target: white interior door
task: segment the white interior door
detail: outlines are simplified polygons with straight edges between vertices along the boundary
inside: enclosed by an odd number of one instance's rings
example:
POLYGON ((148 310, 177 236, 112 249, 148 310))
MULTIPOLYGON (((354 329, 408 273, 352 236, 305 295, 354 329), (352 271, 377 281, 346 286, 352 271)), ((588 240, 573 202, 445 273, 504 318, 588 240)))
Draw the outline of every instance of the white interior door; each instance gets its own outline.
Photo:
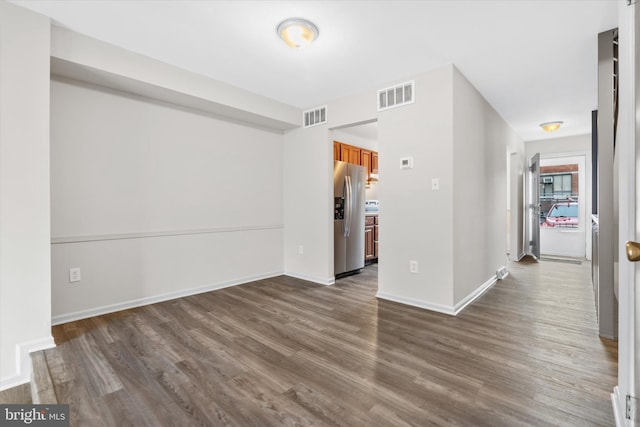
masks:
MULTIPOLYGON (((629 383, 635 410, 630 425, 640 425, 640 418, 638 408, 640 396, 640 292, 636 291, 640 288, 640 262, 635 262, 634 268, 630 272, 629 280, 632 284, 626 292, 634 303, 626 320, 631 323, 628 332, 633 338, 627 347, 630 355, 632 377, 629 383)), ((640 9, 637 3, 631 4, 633 18, 631 22, 631 32, 634 36, 632 53, 634 57, 633 78, 634 91, 635 95, 633 112, 633 116, 635 120, 633 132, 635 166, 633 171, 634 183, 640 182, 640 99, 640 56, 636 51, 640 44, 640 9)), ((636 183, 635 192, 635 203, 631 203, 630 215, 632 213, 635 220, 635 242, 640 241, 640 203, 640 187, 636 183)), ((623 372, 624 368, 618 371, 623 372)), ((629 221, 632 225, 634 221, 629 221)))
POLYGON ((619 243, 615 250, 619 252, 618 274, 619 278, 616 295, 619 303, 618 342, 618 383, 612 395, 613 409, 617 426, 636 426, 640 424, 638 406, 640 394, 640 292, 635 291, 640 288, 640 262, 632 263, 627 260, 624 245, 625 240, 640 241, 640 184, 640 140, 640 55, 636 54, 636 46, 640 46, 640 10, 638 4, 634 2, 621 8, 620 33, 620 86, 627 89, 620 92, 618 125, 618 139, 616 147, 616 156, 619 163, 618 197, 619 243))

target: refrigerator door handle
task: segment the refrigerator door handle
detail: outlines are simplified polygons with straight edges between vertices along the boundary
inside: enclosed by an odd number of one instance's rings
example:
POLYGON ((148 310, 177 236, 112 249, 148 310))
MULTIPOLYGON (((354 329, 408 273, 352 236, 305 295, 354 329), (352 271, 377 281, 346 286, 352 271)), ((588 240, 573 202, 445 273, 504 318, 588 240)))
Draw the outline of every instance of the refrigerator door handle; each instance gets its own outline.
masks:
POLYGON ((346 229, 345 233, 345 237, 349 237, 350 233, 352 213, 352 194, 351 177, 348 175, 345 177, 346 181, 347 190, 345 200, 345 212, 346 210, 345 219, 346 229))
POLYGON ((345 175, 344 179, 343 188, 344 201, 343 210, 343 217, 341 222, 342 224, 342 232, 344 238, 348 236, 348 227, 347 223, 348 217, 348 203, 349 195, 348 176, 345 175))

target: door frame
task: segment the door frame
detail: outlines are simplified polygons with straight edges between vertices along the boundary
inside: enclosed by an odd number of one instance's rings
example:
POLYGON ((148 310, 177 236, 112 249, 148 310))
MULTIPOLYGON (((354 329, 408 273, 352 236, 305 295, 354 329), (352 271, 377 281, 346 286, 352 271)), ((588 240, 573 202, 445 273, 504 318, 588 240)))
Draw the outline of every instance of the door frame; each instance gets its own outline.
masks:
MULTIPOLYGON (((591 260, 591 250, 592 244, 591 240, 592 224, 591 214, 590 213, 593 188, 589 189, 591 182, 589 158, 590 157, 586 151, 575 151, 577 152, 557 153, 540 153, 540 167, 543 167, 545 160, 558 159, 576 159, 579 166, 579 199, 580 217, 579 230, 583 232, 585 241, 583 249, 584 251, 584 256, 587 260, 591 260)), ((540 237, 540 245, 542 253, 542 237, 540 237)))
POLYGON ((640 220, 635 219, 640 212, 640 186, 636 185, 640 177, 640 160, 635 157, 640 154, 640 122, 635 113, 640 111, 640 82, 638 82, 640 71, 640 55, 635 54, 636 46, 640 46, 640 6, 636 3, 627 5, 621 3, 619 27, 620 65, 620 86, 628 89, 619 93, 618 142, 616 147, 618 196, 618 244, 616 249, 619 261, 617 266, 618 280, 618 384, 611 395, 616 426, 634 426, 634 421, 626 419, 626 396, 640 397, 640 373, 637 369, 639 353, 636 349, 639 330, 636 324, 640 318, 637 314, 639 305, 637 299, 640 294, 634 291, 640 284, 640 263, 631 263, 626 260, 625 240, 640 240, 640 220))
POLYGON ((507 243, 509 256, 509 260, 514 261, 520 261, 525 255, 525 212, 525 204, 524 200, 525 186, 525 178, 524 155, 518 152, 510 152, 507 156, 507 167, 509 178, 507 181, 507 190, 508 228, 507 233, 508 239, 507 243))

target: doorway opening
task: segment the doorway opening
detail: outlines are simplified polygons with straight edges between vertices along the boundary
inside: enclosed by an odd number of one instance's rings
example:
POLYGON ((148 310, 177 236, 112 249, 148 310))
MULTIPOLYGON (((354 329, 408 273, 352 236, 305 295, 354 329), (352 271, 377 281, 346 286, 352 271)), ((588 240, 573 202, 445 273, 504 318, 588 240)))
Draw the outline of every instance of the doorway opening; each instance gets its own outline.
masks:
POLYGON ((535 154, 528 160, 527 199, 528 212, 527 217, 527 253, 533 255, 536 259, 543 260, 582 263, 582 260, 591 260, 592 232, 590 211, 592 195, 591 170, 587 166, 587 161, 590 157, 586 151, 561 154, 535 154))
POLYGON ((553 260, 576 261, 587 259, 591 251, 588 247, 591 242, 590 235, 590 218, 587 214, 587 206, 590 206, 590 199, 586 186, 586 155, 569 155, 567 156, 541 157, 539 171, 539 212, 538 223, 540 230, 540 247, 541 259, 553 260))
POLYGON ((379 145, 377 120, 373 120, 332 129, 329 134, 330 142, 333 146, 334 174, 334 206, 336 202, 336 192, 340 193, 342 185, 335 182, 336 162, 342 162, 359 166, 365 170, 365 176, 363 186, 364 191, 363 206, 354 211, 362 212, 363 218, 362 243, 362 269, 358 268, 360 275, 341 277, 338 273, 341 269, 335 266, 341 263, 337 258, 342 257, 342 245, 340 245, 341 233, 340 218, 334 217, 334 274, 337 284, 355 281, 361 282, 366 275, 366 282, 377 289, 378 278, 379 244, 379 229, 380 225, 378 188, 379 184, 378 173, 378 151, 379 145))

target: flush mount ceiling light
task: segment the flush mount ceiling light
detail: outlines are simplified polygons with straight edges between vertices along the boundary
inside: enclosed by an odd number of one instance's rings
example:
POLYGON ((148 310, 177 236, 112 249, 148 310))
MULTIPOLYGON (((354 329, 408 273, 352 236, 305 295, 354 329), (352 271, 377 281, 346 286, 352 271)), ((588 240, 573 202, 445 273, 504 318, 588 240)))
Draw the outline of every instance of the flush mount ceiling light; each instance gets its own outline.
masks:
POLYGON ((560 127, 563 123, 562 121, 554 121, 552 122, 548 122, 540 124, 540 126, 544 131, 549 132, 553 132, 559 129, 560 127))
POLYGON ((277 33, 287 45, 293 48, 302 48, 308 46, 318 37, 319 33, 318 28, 311 22, 305 19, 299 18, 290 18, 280 23, 277 28, 277 33))

